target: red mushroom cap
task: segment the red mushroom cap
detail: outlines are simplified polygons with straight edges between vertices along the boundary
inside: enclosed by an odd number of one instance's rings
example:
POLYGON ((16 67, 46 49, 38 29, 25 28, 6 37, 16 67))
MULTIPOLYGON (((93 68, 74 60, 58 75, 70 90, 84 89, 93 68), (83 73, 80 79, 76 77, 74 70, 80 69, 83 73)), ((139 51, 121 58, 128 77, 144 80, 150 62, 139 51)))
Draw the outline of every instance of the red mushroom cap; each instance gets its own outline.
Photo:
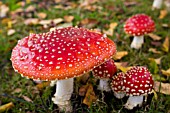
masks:
POLYGON ((115 43, 104 35, 100 33, 94 32, 94 31, 81 28, 67 27, 69 28, 62 28, 51 31, 46 33, 38 34, 33 34, 20 40, 14 49, 13 49, 11 58, 12 64, 14 69, 23 75, 29 78, 43 80, 51 80, 71 78, 80 75, 93 69, 94 67, 99 65, 105 61, 111 58, 114 53, 115 55, 116 49, 115 43))
POLYGON ((151 93, 153 86, 154 83, 152 78, 151 74, 146 67, 140 66, 136 66, 132 67, 130 70, 129 69, 126 73, 124 77, 124 83, 123 81, 124 89, 126 92, 126 94, 132 96, 132 95, 135 96, 144 95, 150 93, 151 93))
POLYGON ((140 36, 145 34, 150 33, 154 31, 155 27, 154 21, 148 16, 144 14, 137 14, 128 19, 125 23, 124 29, 126 33, 134 36, 140 36))
POLYGON ((99 66, 93 69, 92 71, 94 76, 100 78, 112 78, 113 75, 117 72, 117 68, 115 64, 114 65, 114 60, 110 59, 109 60, 105 62, 99 66))
POLYGON ((113 91, 118 92, 124 92, 123 87, 123 81, 124 73, 122 72, 121 72, 117 73, 117 74, 115 77, 114 75, 111 83, 111 87, 113 91))

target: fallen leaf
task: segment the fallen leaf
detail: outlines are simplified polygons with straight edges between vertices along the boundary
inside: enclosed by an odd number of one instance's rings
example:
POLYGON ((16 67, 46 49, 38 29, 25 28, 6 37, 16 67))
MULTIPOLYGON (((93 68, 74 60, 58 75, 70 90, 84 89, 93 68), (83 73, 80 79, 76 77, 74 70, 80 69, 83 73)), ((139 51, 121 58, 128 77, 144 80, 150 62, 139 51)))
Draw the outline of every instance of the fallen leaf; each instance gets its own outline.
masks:
POLYGON ((35 9, 35 6, 31 5, 29 6, 24 10, 27 12, 31 12, 35 11, 36 7, 35 9))
POLYGON ((9 7, 3 4, 4 5, 0 5, 0 18, 2 18, 6 17, 9 10, 9 7))
POLYGON ((22 96, 25 101, 30 102, 34 102, 27 96, 23 96, 25 95, 22 96))
POLYGON ((149 64, 149 68, 151 72, 151 73, 156 74, 159 72, 159 68, 155 60, 156 59, 151 58, 148 60, 150 60, 149 64))
POLYGON ((64 20, 67 22, 72 22, 74 18, 74 16, 70 16, 66 15, 65 17, 64 15, 64 20))
POLYGON ((123 57, 127 55, 129 53, 126 51, 120 51, 116 53, 113 57, 114 60, 119 60, 123 57))
POLYGON ((0 113, 7 111, 13 107, 14 107, 14 106, 13 102, 9 102, 11 103, 8 103, 4 105, 0 106, 0 113))
POLYGON ((155 64, 160 64, 161 62, 162 57, 156 59, 152 58, 149 58, 150 61, 153 61, 157 63, 155 64))
POLYGON ((26 19, 24 22, 25 25, 35 25, 39 23, 39 19, 35 18, 28 18, 30 19, 26 19))
POLYGON ((46 87, 50 85, 50 81, 46 82, 42 82, 36 85, 36 87, 40 90, 41 90, 46 87))
POLYGON ((167 10, 161 10, 160 12, 159 19, 161 19, 165 18, 168 13, 167 10))
POLYGON ((8 37, 9 36, 13 35, 16 31, 13 29, 9 29, 7 32, 8 37))
POLYGON ((12 94, 19 93, 23 90, 20 88, 16 88, 12 93, 12 94))
POLYGON ((47 14, 42 12, 38 13, 37 14, 38 18, 43 19, 45 19, 47 16, 47 14))
POLYGON ((88 85, 84 85, 80 87, 79 90, 79 95, 81 96, 85 96, 86 93, 89 86, 88 85))
POLYGON ((132 67, 128 67, 124 65, 124 62, 115 62, 115 64, 117 68, 118 69, 122 71, 123 72, 129 71, 128 70, 132 67))
POLYGON ((154 81, 154 89, 157 93, 158 92, 165 94, 170 95, 170 84, 168 83, 163 83, 156 81, 154 81))
POLYGON ((169 50, 169 37, 166 37, 164 41, 162 46, 163 46, 162 50, 163 48, 163 51, 168 52, 169 50))
POLYGON ((86 18, 80 21, 81 26, 84 26, 88 28, 91 28, 97 24, 98 24, 98 21, 95 19, 86 18))
POLYGON ((83 101, 84 104, 88 105, 88 107, 90 107, 92 103, 96 101, 97 97, 95 95, 95 91, 94 93, 93 86, 90 84, 89 84, 85 97, 83 101))
POLYGON ((162 74, 168 76, 170 76, 170 68, 167 70, 161 70, 162 74))
POLYGON ((114 22, 112 23, 110 23, 109 28, 108 30, 103 30, 104 33, 111 36, 114 34, 114 30, 118 24, 119 23, 114 22))
POLYGON ((78 77, 76 77, 76 79, 78 82, 82 82, 84 85, 86 83, 90 76, 90 74, 88 73, 83 74, 82 76, 78 77))
POLYGON ((58 24, 64 21, 63 20, 62 18, 55 18, 57 19, 54 19, 51 21, 55 23, 53 24, 58 24))
POLYGON ((151 39, 152 37, 152 39, 157 41, 162 39, 161 38, 161 37, 152 33, 150 33, 148 34, 151 39))
POLYGON ((149 48, 149 51, 156 54, 161 54, 161 51, 156 50, 156 48, 149 48))

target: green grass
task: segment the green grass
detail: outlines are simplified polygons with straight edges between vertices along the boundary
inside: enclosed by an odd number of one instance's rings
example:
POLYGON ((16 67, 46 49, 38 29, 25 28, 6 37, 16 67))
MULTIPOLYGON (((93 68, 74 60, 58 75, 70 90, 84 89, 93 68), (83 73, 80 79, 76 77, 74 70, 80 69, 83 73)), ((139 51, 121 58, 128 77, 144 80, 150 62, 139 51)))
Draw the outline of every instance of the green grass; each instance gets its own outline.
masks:
MULTIPOLYGON (((162 51, 162 46, 155 46, 150 44, 153 40, 146 35, 145 38, 145 43, 142 49, 138 50, 131 49, 130 46, 133 37, 126 35, 123 30, 123 26, 126 19, 131 16, 138 13, 144 13, 152 17, 156 24, 156 31, 153 33, 163 38, 159 42, 163 43, 165 37, 170 37, 170 27, 162 27, 162 24, 170 24, 170 11, 165 18, 159 19, 160 10, 151 11, 152 1, 146 0, 131 0, 137 4, 130 6, 125 6, 124 3, 128 1, 124 0, 110 0, 98 2, 91 5, 97 7, 96 10, 92 11, 85 9, 79 7, 80 3, 74 0, 61 4, 65 7, 69 6, 71 3, 75 5, 75 8, 67 9, 58 9, 53 7, 60 4, 47 3, 46 6, 48 8, 39 7, 36 2, 32 2, 24 7, 18 6, 16 3, 20 1, 14 0, 12 3, 11 0, 5 1, 3 3, 8 4, 10 11, 14 11, 18 8, 22 8, 26 9, 28 6, 32 5, 36 7, 36 11, 32 13, 27 13, 24 15, 20 15, 16 20, 18 21, 11 27, 16 30, 16 33, 10 36, 7 35, 8 28, 6 23, 2 23, 3 19, 0 20, 0 85, 0 106, 9 102, 13 102, 15 106, 7 112, 16 113, 24 113, 28 112, 37 113, 39 112, 44 113, 50 113, 56 112, 56 106, 51 101, 51 97, 53 96, 55 88, 51 87, 47 87, 39 91, 36 87, 32 80, 21 77, 18 73, 14 72, 10 59, 12 48, 16 45, 18 40, 26 36, 31 32, 38 33, 45 32, 49 30, 49 28, 45 29, 40 25, 25 25, 24 22, 25 19, 29 18, 28 15, 31 15, 31 17, 37 17, 37 12, 43 12, 47 14, 46 20, 47 19, 64 18, 65 15, 70 15, 74 16, 74 20, 72 22, 73 26, 80 26, 91 28, 98 28, 102 31, 108 29, 109 24, 117 21, 118 25, 115 29, 113 36, 109 36, 109 38, 113 39, 117 45, 117 51, 128 51, 128 55, 122 58, 119 62, 128 62, 129 66, 137 65, 141 65, 148 66, 149 70, 156 76, 158 80, 165 82, 170 83, 170 78, 165 76, 160 73, 160 69, 166 70, 170 68, 170 54, 162 51), (81 21, 87 18, 92 19, 97 23, 92 26, 86 25, 81 25, 81 21), (157 65, 153 62, 152 62, 147 58, 157 58, 162 57, 161 64, 157 65), (154 54, 148 51, 149 48, 155 48, 161 52, 161 54, 154 54), (23 95, 28 97, 34 102, 28 102, 23 99, 23 95), (13 93, 18 88, 22 90, 17 93, 13 93), (162 77, 162 79, 159 78, 162 77)), ((107 113, 109 109, 109 111, 113 113, 121 112, 122 113, 128 113, 129 111, 123 108, 124 100, 118 100, 113 97, 109 101, 105 102, 101 99, 101 95, 95 94, 100 99, 96 102, 89 108, 82 106, 76 109, 79 113, 83 110, 89 113, 107 113)), ((153 98, 150 105, 145 106, 137 109, 133 112, 140 113, 146 112, 149 113, 165 113, 170 112, 170 96, 159 93, 157 93, 158 99, 156 100, 153 98)), ((82 85, 79 83, 75 83, 75 88, 82 85)), ((10 14, 6 18, 12 19, 10 14)), ((73 95, 78 95, 76 90, 73 95)), ((40 4, 45 0, 37 2, 40 4)), ((96 87, 96 83, 93 83, 94 87, 96 87)), ((166 7, 162 7, 162 11, 166 7)), ((63 22, 57 26, 64 24, 63 22)), ((74 100, 73 103, 77 103, 74 100)))

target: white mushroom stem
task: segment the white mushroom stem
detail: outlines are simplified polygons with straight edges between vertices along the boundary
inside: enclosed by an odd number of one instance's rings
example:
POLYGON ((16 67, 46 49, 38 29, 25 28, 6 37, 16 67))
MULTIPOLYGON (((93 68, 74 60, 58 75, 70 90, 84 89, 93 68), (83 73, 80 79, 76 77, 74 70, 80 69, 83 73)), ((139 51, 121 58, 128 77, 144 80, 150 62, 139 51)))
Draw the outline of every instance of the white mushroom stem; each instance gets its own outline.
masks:
POLYGON ((138 105, 140 106, 138 107, 142 106, 143 100, 143 96, 142 95, 140 96, 130 96, 127 101, 125 105, 124 104, 125 108, 132 110, 130 109, 132 109, 138 105))
POLYGON ((52 99, 53 103, 58 105, 60 111, 69 112, 73 111, 72 110, 71 102, 70 99, 73 92, 73 80, 74 82, 73 78, 69 78, 71 79, 59 80, 57 81, 56 86, 56 93, 55 93, 53 98, 52 99))
POLYGON ((125 93, 123 92, 115 92, 114 90, 114 96, 119 99, 122 99, 125 95, 125 93))
POLYGON ((157 8, 155 9, 160 9, 162 4, 163 0, 154 0, 153 3, 152 7, 154 8, 152 9, 157 8))
POLYGON ((134 36, 133 40, 131 44, 131 48, 133 48, 137 49, 141 48, 143 43, 144 43, 144 36, 143 35, 141 36, 134 36))
POLYGON ((111 89, 109 83, 109 79, 105 78, 106 79, 100 79, 98 87, 99 90, 108 92, 112 90, 111 89))

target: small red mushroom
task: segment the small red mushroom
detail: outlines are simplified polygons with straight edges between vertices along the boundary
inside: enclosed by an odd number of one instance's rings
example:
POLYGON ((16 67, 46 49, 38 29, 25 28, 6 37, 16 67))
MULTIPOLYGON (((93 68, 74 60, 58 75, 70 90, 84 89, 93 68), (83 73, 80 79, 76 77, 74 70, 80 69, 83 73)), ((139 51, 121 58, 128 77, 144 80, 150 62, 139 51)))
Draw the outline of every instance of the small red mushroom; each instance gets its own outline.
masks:
POLYGON ((105 62, 101 65, 93 69, 92 72, 94 76, 100 79, 99 82, 98 89, 104 91, 108 92, 109 91, 111 90, 109 83, 109 81, 117 71, 117 68, 115 64, 114 65, 114 60, 110 59, 109 60, 105 62))
POLYGON ((126 104, 125 103, 125 108, 130 109, 132 109, 138 105, 141 106, 143 102, 143 96, 146 96, 152 92, 154 82, 153 81, 151 74, 147 68, 143 66, 135 66, 133 67, 125 73, 125 75, 123 81, 124 88, 123 89, 126 93, 127 97, 128 95, 129 97, 126 104))
POLYGON ((134 36, 134 38, 131 44, 131 48, 133 48, 137 49, 141 48, 141 47, 144 42, 144 34, 146 34, 150 33, 154 31, 155 27, 154 21, 148 16, 144 14, 137 14, 131 17, 126 21, 124 26, 124 30, 126 33, 134 36))
POLYGON ((112 91, 114 92, 115 97, 120 99, 124 97, 125 95, 125 91, 123 89, 123 80, 124 76, 125 76, 123 72, 119 72, 119 74, 118 72, 116 76, 113 76, 111 84, 112 91))
POLYGON ((82 28, 69 27, 65 28, 59 28, 46 33, 36 34, 32 34, 20 40, 17 45, 13 49, 11 58, 13 69, 23 76, 36 80, 43 80, 47 81, 52 80, 58 80, 56 84, 57 84, 55 96, 56 97, 52 98, 53 102, 58 105, 60 110, 71 111, 72 107, 71 108, 70 98, 73 91, 73 78, 81 75, 91 70, 95 67, 101 64, 112 57, 116 51, 116 47, 114 42, 107 37, 107 36, 95 31, 82 28))

